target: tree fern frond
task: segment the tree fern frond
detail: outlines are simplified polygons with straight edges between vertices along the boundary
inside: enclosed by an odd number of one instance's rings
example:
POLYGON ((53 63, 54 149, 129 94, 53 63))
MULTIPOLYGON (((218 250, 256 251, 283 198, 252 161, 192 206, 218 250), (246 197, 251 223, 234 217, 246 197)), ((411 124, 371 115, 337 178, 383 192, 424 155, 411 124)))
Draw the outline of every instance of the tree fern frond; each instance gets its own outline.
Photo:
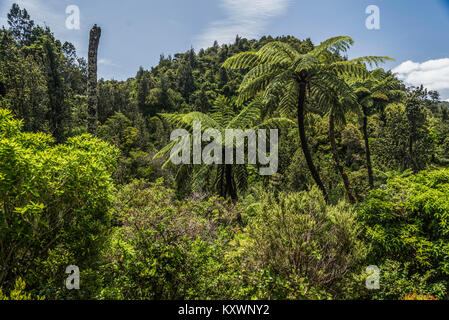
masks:
POLYGON ((177 154, 176 152, 172 153, 173 148, 177 145, 180 144, 180 150, 187 146, 185 145, 187 144, 192 145, 191 140, 191 138, 184 140, 181 137, 176 140, 171 141, 171 142, 156 154, 153 159, 158 159, 163 157, 169 154, 167 161, 163 164, 162 168, 165 169, 170 164, 172 160, 177 154))
POLYGON ((291 81, 283 88, 284 90, 282 97, 279 102, 279 113, 285 117, 291 117, 291 116, 294 112, 296 110, 298 101, 299 91, 298 85, 296 81, 291 81))
POLYGON ((240 192, 244 192, 247 190, 248 184, 248 173, 246 165, 238 165, 234 166, 234 177, 236 182, 236 186, 237 188, 240 192))
POLYGON ((181 138, 172 141, 163 148, 158 152, 154 155, 153 160, 160 159, 167 155, 169 153, 170 153, 174 146, 180 142, 181 140, 181 138))
POLYGON ((256 128, 259 129, 283 129, 294 128, 298 125, 297 124, 296 122, 290 119, 286 118, 271 118, 258 125, 256 128))
POLYGON ((296 73, 297 72, 304 71, 308 71, 310 72, 313 68, 317 68, 316 67, 319 62, 318 59, 314 56, 310 54, 306 54, 304 55, 300 55, 297 60, 295 60, 293 67, 296 73))
POLYGON ((220 124, 216 121, 210 116, 206 114, 199 112, 194 112, 186 114, 158 114, 163 118, 169 122, 173 127, 181 129, 185 129, 192 133, 193 126, 193 122, 197 121, 201 122, 202 130, 205 130, 211 128, 219 130, 221 128, 220 124))
POLYGON ((369 77, 369 73, 364 64, 358 63, 354 63, 351 61, 339 61, 331 64, 327 67, 326 68, 327 70, 331 70, 337 74, 338 76, 345 77, 349 77, 361 79, 365 79, 369 77))
POLYGON ((209 178, 210 176, 210 172, 214 166, 206 165, 196 165, 193 172, 192 183, 192 192, 197 192, 204 191, 204 188, 207 187, 209 178))
POLYGON ((226 97, 220 94, 215 101, 211 109, 212 115, 211 113, 211 118, 215 120, 220 126, 213 129, 222 130, 226 127, 230 120, 234 118, 235 114, 233 107, 230 100, 226 97))
POLYGON ((242 129, 250 127, 260 116, 261 110, 263 107, 263 98, 259 97, 255 99, 247 106, 235 117, 227 124, 226 129, 242 129))
POLYGON ((247 69, 252 68, 258 65, 260 59, 259 56, 258 52, 248 51, 250 52, 242 52, 235 55, 229 58, 223 63, 223 67, 229 69, 237 70, 240 69, 247 69))
POLYGON ((249 79, 248 78, 243 80, 239 89, 239 95, 237 103, 240 104, 254 97, 266 88, 272 79, 278 74, 278 70, 274 69, 272 72, 265 74, 261 75, 260 77, 249 79))
POLYGON ((326 40, 316 47, 310 52, 311 55, 318 56, 322 54, 323 52, 328 51, 332 53, 345 52, 347 51, 354 42, 353 39, 347 36, 338 36, 326 40))
POLYGON ((349 62, 357 63, 361 63, 367 65, 368 65, 371 67, 378 66, 383 63, 385 63, 388 61, 392 61, 396 60, 392 58, 387 56, 364 56, 366 57, 361 57, 349 60, 351 61, 349 62))
POLYGON ((288 44, 283 42, 277 41, 272 42, 268 43, 261 48, 258 52, 258 54, 262 63, 273 64, 290 64, 297 59, 299 55, 298 51, 293 48, 288 44))

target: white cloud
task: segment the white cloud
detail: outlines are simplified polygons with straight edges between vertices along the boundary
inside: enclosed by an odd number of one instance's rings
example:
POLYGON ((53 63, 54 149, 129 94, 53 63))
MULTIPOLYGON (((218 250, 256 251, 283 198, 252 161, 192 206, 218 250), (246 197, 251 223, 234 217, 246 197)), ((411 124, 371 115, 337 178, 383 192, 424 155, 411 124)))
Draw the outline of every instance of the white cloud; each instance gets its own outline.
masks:
POLYGON ((229 16, 226 19, 213 22, 204 33, 197 37, 197 47, 203 48, 211 46, 216 39, 220 44, 227 43, 232 43, 237 35, 248 38, 256 38, 268 23, 274 18, 283 14, 286 10, 291 0, 221 0, 221 6, 229 16))
POLYGON ((392 71, 397 74, 400 79, 405 81, 408 84, 414 86, 418 86, 422 85, 430 90, 434 90, 439 91, 443 99, 449 98, 449 58, 442 58, 444 59, 430 60, 420 63, 415 62, 408 60, 392 70, 392 71))
POLYGON ((118 67, 118 65, 113 62, 113 61, 109 59, 102 58, 98 60, 98 64, 107 66, 118 67))

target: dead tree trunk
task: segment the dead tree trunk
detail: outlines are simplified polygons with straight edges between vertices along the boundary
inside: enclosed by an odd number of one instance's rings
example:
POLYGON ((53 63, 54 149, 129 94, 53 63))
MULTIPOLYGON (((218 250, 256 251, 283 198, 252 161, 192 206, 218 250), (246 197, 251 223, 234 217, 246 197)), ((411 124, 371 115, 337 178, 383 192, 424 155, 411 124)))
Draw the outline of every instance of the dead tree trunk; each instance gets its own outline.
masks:
POLYGON ((95 24, 90 32, 89 46, 88 57, 88 83, 87 87, 88 99, 88 132, 94 135, 96 134, 98 116, 97 111, 98 98, 97 95, 97 61, 99 41, 101 36, 101 28, 95 24))

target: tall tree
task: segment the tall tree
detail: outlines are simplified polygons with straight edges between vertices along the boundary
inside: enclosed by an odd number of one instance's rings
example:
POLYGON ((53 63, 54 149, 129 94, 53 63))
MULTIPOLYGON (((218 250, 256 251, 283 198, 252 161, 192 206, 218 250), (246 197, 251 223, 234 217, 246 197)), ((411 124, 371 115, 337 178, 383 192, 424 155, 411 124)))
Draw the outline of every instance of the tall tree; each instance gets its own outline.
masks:
POLYGON ((61 69, 60 60, 60 54, 57 50, 54 45, 49 39, 45 39, 44 44, 45 62, 47 74, 47 84, 49 103, 49 113, 48 118, 50 125, 52 134, 53 134, 57 142, 63 142, 64 136, 64 122, 67 116, 64 104, 65 93, 64 92, 64 85, 60 69, 61 69))
POLYGON ((87 88, 88 92, 88 132, 92 134, 96 133, 98 117, 98 110, 97 83, 97 64, 98 48, 101 35, 101 28, 95 24, 90 32, 89 46, 88 57, 88 84, 87 88))
POLYGON ((418 141, 424 139, 428 135, 426 103, 428 98, 428 91, 421 85, 420 87, 414 88, 407 93, 406 104, 406 115, 409 123, 408 146, 409 165, 415 173, 425 168, 419 163, 417 152, 415 146, 418 141))
POLYGON ((289 44, 277 41, 271 42, 265 45, 258 52, 244 52, 231 57, 225 62, 224 66, 231 69, 250 69, 243 80, 240 89, 240 101, 244 101, 263 90, 279 97, 279 107, 282 112, 291 113, 292 109, 296 109, 300 141, 307 164, 313 178, 326 199, 328 199, 327 193, 314 162, 308 145, 307 136, 305 128, 306 98, 310 98, 314 100, 318 107, 325 107, 331 104, 332 94, 343 96, 346 90, 346 84, 341 76, 350 74, 360 76, 365 76, 366 70, 364 63, 385 61, 386 57, 368 57, 360 58, 349 61, 342 61, 343 59, 335 59, 340 53, 348 50, 353 43, 353 39, 343 36, 330 38, 307 53, 302 53, 297 49, 289 44))
POLYGON ((19 47, 12 36, 12 32, 8 30, 0 30, 0 81, 2 81, 5 87, 5 95, 8 100, 7 107, 14 112, 14 114, 24 120, 23 124, 26 131, 48 131, 49 127, 47 119, 48 113, 47 107, 49 106, 48 99, 48 75, 45 60, 45 53, 42 43, 35 47, 39 54, 36 58, 31 55, 25 55, 19 47))
POLYGON ((7 16, 8 20, 8 24, 14 38, 19 45, 20 46, 26 45, 30 45, 33 34, 34 25, 34 21, 30 19, 30 15, 28 13, 26 9, 21 10, 18 4, 14 3, 10 11, 7 16))
POLYGON ((353 189, 343 164, 339 155, 336 139, 335 126, 336 122, 339 123, 345 123, 345 114, 351 109, 356 110, 356 96, 348 86, 346 95, 342 97, 336 96, 334 101, 330 107, 329 116, 329 138, 332 152, 335 164, 342 178, 346 192, 348 198, 351 203, 355 203, 357 200, 357 196, 353 189))
POLYGON ((147 99, 149 94, 150 86, 150 82, 148 78, 149 77, 147 73, 143 68, 144 67, 140 67, 138 72, 136 76, 137 92, 137 102, 139 111, 144 114, 148 114, 149 112, 147 103, 147 99))
POLYGON ((190 96, 195 90, 195 83, 192 71, 191 62, 187 59, 183 59, 180 66, 178 70, 177 79, 178 83, 178 87, 182 95, 186 102, 189 102, 190 98, 190 96))
POLYGON ((371 157, 371 151, 369 142, 368 123, 369 116, 374 112, 384 109, 385 105, 390 102, 396 97, 401 97, 404 93, 403 91, 399 90, 400 82, 391 74, 386 73, 383 69, 377 69, 370 72, 370 76, 365 79, 347 79, 356 94, 358 102, 362 111, 362 129, 365 146, 365 153, 368 176, 369 188, 374 189, 374 179, 372 162, 371 157))

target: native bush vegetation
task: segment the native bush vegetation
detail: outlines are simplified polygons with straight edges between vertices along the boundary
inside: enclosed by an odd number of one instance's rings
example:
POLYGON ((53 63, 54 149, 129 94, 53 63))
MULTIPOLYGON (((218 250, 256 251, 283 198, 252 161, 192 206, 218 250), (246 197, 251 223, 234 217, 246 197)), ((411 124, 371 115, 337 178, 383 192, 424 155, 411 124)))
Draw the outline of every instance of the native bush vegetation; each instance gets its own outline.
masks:
POLYGON ((109 233, 111 218, 111 206, 115 189, 111 175, 115 169, 119 151, 105 142, 87 135, 70 138, 65 143, 52 146, 53 140, 48 134, 22 133, 21 122, 13 119, 9 111, 0 108, 0 181, 1 223, 2 227, 0 235, 0 280, 4 289, 13 288, 15 282, 21 277, 29 287, 37 289, 38 294, 55 297, 60 295, 60 285, 63 281, 65 268, 76 261, 86 269, 94 267, 109 233))
POLYGON ((289 36, 248 39, 236 37, 235 42, 161 57, 159 63, 148 70, 140 67, 135 76, 124 81, 99 79, 96 94, 98 99, 96 131, 88 134, 88 120, 87 63, 71 43, 58 41, 50 29, 35 24, 26 10, 14 4, 8 16, 8 25, 0 30, 0 299, 389 299, 424 300, 449 299, 449 103, 440 101, 438 93, 422 87, 408 87, 382 65, 389 57, 346 58, 354 41, 346 36, 333 37, 319 44, 289 36), (195 121, 202 121, 202 130, 215 129, 222 133, 227 129, 278 129, 278 171, 272 176, 259 175, 260 164, 172 164, 170 152, 176 141, 169 140, 173 130, 182 128, 191 133, 195 121), (380 268, 380 290, 366 289, 366 268, 372 264, 380 268), (65 283, 69 264, 80 268, 80 290, 67 290, 65 283))

